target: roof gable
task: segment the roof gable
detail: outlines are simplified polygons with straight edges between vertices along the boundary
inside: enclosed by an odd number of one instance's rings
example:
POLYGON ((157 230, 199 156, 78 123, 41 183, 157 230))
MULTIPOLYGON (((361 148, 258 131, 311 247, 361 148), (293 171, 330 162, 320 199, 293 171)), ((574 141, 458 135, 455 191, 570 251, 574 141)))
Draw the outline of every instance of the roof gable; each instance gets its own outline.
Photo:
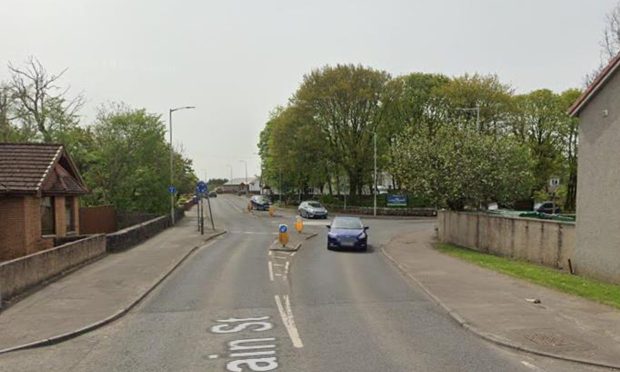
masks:
POLYGON ((619 52, 597 76, 594 80, 572 106, 568 109, 568 114, 573 117, 578 116, 582 110, 589 102, 606 84, 617 71, 620 67, 620 54, 619 52))
POLYGON ((61 144, 17 143, 0 143, 0 194, 39 194, 44 191, 43 184, 50 185, 46 180, 52 176, 61 181, 60 185, 55 183, 51 184, 55 193, 60 193, 83 194, 88 191, 75 166, 61 144))

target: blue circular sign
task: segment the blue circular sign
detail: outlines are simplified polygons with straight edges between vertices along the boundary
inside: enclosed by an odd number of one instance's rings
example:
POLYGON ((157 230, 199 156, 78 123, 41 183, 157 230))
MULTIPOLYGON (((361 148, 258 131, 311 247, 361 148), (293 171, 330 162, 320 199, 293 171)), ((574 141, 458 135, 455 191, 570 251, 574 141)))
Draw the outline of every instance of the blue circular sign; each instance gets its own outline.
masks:
POLYGON ((197 184, 197 190, 199 193, 203 193, 207 192, 207 184, 203 181, 199 181, 197 184))
POLYGON ((286 225, 282 224, 279 227, 279 232, 282 233, 286 233, 288 229, 286 225))

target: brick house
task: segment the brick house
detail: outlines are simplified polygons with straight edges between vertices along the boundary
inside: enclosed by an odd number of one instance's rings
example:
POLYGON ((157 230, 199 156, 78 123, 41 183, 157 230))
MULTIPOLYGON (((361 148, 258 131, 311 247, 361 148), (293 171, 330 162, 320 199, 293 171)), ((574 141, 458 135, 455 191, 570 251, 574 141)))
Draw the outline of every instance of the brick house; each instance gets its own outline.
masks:
POLYGON ((8 260, 53 247, 55 238, 79 234, 79 196, 87 193, 88 191, 75 165, 67 153, 63 145, 57 144, 13 143, 0 143, 0 261, 8 260))

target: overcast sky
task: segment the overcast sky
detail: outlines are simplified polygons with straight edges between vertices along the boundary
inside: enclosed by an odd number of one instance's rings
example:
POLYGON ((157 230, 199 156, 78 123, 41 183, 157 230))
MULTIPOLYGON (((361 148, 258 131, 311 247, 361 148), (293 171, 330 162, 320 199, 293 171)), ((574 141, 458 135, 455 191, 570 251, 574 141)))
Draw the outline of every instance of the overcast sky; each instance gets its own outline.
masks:
POLYGON ((174 113, 174 144, 183 146, 186 154, 193 159, 198 177, 230 177, 230 164, 235 178, 244 176, 243 160, 247 160, 250 176, 259 172, 256 142, 270 110, 285 103, 298 86, 304 73, 326 64, 357 63, 385 70, 394 75, 418 71, 459 75, 467 72, 494 73, 521 93, 544 87, 559 91, 583 85, 583 76, 599 64, 599 48, 606 13, 616 5, 617 0, 394 0, 372 1, 317 0, 309 1, 283 0, 0 0, 2 4, 0 26, 0 80, 7 79, 6 63, 21 64, 30 56, 35 56, 53 73, 68 67, 63 83, 70 85, 73 93, 83 92, 87 99, 83 123, 91 122, 97 107, 107 101, 121 101, 135 107, 162 114, 166 121, 168 108, 195 104, 197 110, 174 113))

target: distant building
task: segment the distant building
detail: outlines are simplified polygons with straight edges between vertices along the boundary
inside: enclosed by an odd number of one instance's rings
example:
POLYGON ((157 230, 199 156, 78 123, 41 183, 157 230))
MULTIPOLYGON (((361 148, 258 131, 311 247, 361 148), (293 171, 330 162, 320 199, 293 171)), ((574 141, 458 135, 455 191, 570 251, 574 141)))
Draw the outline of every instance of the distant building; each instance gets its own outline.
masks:
POLYGON ((63 146, 58 144, 38 144, 24 143, 20 144, 0 143, 0 261, 12 259, 53 247, 55 238, 79 234, 79 196, 86 194, 88 191, 76 167, 63 146))
POLYGON ((580 118, 579 131, 579 147, 578 170, 576 237, 576 250, 574 256, 574 265, 577 272, 611 281, 620 282, 620 133, 620 55, 617 55, 604 69, 569 110, 569 115, 580 118))
POLYGON ((260 178, 256 177, 248 177, 246 185, 246 178, 235 178, 227 182, 221 186, 221 193, 234 193, 245 192, 247 188, 249 193, 256 194, 260 193, 260 178))

